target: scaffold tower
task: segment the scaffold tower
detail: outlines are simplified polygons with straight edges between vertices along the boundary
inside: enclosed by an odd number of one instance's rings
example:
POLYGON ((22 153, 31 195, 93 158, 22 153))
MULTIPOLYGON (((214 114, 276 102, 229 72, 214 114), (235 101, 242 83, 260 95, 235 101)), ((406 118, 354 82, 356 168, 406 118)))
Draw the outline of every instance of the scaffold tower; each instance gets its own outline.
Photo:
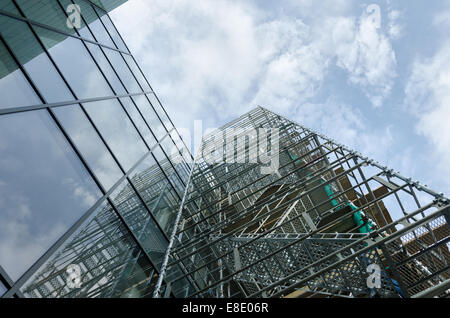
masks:
POLYGON ((240 297, 279 297, 292 298, 325 297, 448 297, 450 289, 449 249, 450 243, 450 199, 358 153, 335 141, 261 107, 258 107, 203 138, 201 148, 196 156, 166 255, 162 264, 160 281, 156 288, 154 296, 225 298, 240 297), (224 160, 211 163, 204 155, 206 150, 217 147, 217 136, 231 130, 240 132, 231 142, 234 152, 221 155, 224 160), (264 145, 268 145, 268 153, 272 159, 278 158, 277 170, 267 174, 260 172, 264 164, 254 156, 264 145), (253 143, 254 131, 277 129, 277 134, 267 134, 253 143), (230 160, 234 155, 248 157, 248 161, 230 160))

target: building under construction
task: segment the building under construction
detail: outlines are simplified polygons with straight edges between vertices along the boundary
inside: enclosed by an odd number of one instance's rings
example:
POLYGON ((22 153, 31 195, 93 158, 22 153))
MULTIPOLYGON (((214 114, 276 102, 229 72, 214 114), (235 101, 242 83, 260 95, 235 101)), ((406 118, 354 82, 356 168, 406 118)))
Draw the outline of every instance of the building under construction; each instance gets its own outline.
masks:
POLYGON ((194 163, 170 248, 163 269, 165 285, 155 291, 155 296, 163 292, 181 297, 391 297, 448 296, 450 272, 449 243, 450 201, 445 197, 330 139, 261 107, 259 107, 203 138, 202 148, 194 163), (278 128, 278 134, 266 137, 278 139, 278 145, 268 151, 279 159, 278 170, 268 174, 261 174, 261 163, 254 160, 261 142, 252 142, 255 130, 278 128), (219 135, 231 129, 241 132, 233 142, 234 155, 248 156, 247 162, 223 159, 212 163, 205 159, 205 150, 216 144, 219 135), (189 280, 189 284, 178 284, 182 280, 189 280))

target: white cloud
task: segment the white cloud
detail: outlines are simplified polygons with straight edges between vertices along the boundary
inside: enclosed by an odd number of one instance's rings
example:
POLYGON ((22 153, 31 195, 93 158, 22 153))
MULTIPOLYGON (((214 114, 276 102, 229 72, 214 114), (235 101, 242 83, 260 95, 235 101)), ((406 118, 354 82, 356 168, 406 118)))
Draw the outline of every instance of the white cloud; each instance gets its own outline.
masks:
MULTIPOLYGON (((440 172, 440 180, 443 170, 446 174, 450 174, 450 126, 448 123, 450 116, 450 39, 447 39, 435 55, 430 58, 416 59, 413 65, 411 75, 408 81, 405 91, 406 96, 404 104, 411 113, 417 117, 416 131, 427 138, 433 147, 434 151, 430 153, 440 172)), ((450 187, 450 182, 446 182, 450 187)))
POLYGON ((383 127, 379 129, 373 129, 368 125, 369 121, 360 110, 340 102, 331 97, 325 103, 317 104, 307 103, 299 107, 293 119, 300 124, 312 128, 322 134, 344 145, 376 160, 381 162, 385 162, 389 161, 389 151, 392 147, 394 140, 390 126, 383 127))
POLYGON ((333 41, 336 49, 337 65, 346 70, 349 74, 349 81, 353 84, 360 86, 374 107, 380 107, 385 98, 390 94, 396 75, 396 57, 389 38, 386 34, 382 32, 381 23, 381 16, 377 17, 377 13, 370 13, 364 12, 356 22, 349 18, 345 19, 341 18, 332 23, 336 26, 332 31, 333 41))
POLYGON ((273 108, 285 115, 290 111, 316 97, 334 63, 346 70, 350 83, 357 89, 361 89, 375 106, 379 106, 390 92, 395 74, 396 60, 388 34, 381 29, 373 26, 370 14, 364 12, 358 20, 351 13, 352 3, 331 1, 299 1, 291 2, 292 8, 299 11, 296 18, 289 14, 265 12, 251 2, 217 0, 213 1, 159 0, 152 1, 134 0, 116 10, 112 15, 120 31, 125 34, 128 44, 152 82, 158 83, 155 89, 178 127, 191 127, 194 119, 204 119, 204 128, 223 124, 259 104, 273 108), (309 22, 312 13, 320 17, 309 22))

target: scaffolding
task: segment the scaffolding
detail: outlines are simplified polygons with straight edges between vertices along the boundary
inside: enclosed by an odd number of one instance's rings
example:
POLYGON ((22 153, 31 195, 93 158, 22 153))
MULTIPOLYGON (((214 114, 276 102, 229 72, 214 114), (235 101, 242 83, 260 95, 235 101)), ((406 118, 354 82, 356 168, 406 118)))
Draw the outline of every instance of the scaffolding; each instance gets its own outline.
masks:
POLYGON ((449 297, 450 202, 448 198, 326 137, 261 107, 260 106, 203 138, 201 149, 196 157, 165 260, 162 265, 160 283, 156 288, 155 296, 172 294, 178 297, 217 297, 221 298, 244 297, 410 297, 427 296, 449 297), (217 145, 217 137, 232 129, 240 132, 236 139, 246 142, 231 141, 234 156, 249 158, 245 163, 220 154, 224 160, 212 163, 204 157, 205 151, 217 145), (262 162, 253 160, 261 147, 261 140, 253 142, 254 132, 276 128, 279 133, 268 135, 268 152, 273 159, 276 154, 280 164, 276 172, 269 174, 261 173, 262 162), (271 146, 277 141, 278 147, 271 146))

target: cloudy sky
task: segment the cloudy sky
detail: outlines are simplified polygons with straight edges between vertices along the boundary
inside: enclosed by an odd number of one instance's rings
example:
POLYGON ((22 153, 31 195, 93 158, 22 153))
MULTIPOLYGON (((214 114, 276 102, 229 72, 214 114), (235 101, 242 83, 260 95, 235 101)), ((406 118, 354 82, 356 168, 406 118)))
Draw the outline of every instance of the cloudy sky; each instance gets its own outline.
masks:
POLYGON ((258 105, 262 105, 303 125, 314 129, 388 166, 445 194, 450 194, 450 31, 450 1, 403 0, 391 1, 321 0, 130 0, 110 14, 177 127, 192 129, 194 120, 202 120, 204 128, 220 126, 258 105))

